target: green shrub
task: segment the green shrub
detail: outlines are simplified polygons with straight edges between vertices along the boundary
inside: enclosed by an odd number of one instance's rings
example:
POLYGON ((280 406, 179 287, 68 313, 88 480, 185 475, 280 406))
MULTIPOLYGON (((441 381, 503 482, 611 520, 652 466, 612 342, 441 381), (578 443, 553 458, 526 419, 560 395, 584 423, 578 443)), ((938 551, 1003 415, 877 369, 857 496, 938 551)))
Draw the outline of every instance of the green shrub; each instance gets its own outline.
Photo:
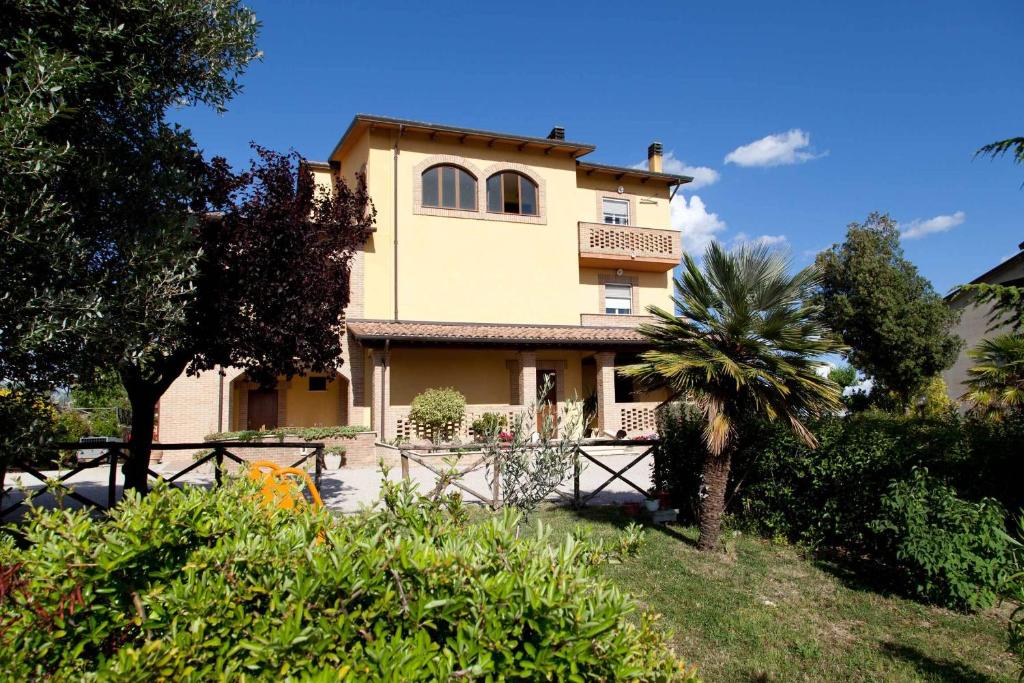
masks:
POLYGON ((412 402, 410 412, 410 420, 425 429, 432 440, 437 441, 450 440, 455 435, 465 415, 466 400, 464 395, 452 388, 431 388, 417 395, 412 402))
POLYGON ((1004 530, 1005 510, 992 498, 972 503, 958 498, 953 489, 929 475, 926 469, 916 469, 908 481, 893 481, 881 500, 881 516, 869 525, 872 531, 880 535, 879 552, 900 569, 909 589, 923 599, 954 608, 975 610, 990 608, 995 602, 1010 565, 1010 544, 1004 530))
POLYGON ((542 527, 534 538, 515 537, 516 516, 510 511, 471 525, 458 496, 420 499, 405 484, 384 484, 382 505, 358 515, 336 516, 325 510, 272 511, 256 502, 256 483, 239 478, 216 490, 156 488, 145 500, 130 496, 105 519, 94 519, 82 511, 33 512, 24 529, 25 549, 0 542, 0 668, 10 680, 331 680, 694 680, 670 651, 664 634, 644 615, 634 619, 635 604, 593 569, 611 551, 573 537, 556 544, 542 527))
POLYGON ((1024 680, 1024 510, 1018 518, 1017 537, 1008 539, 1013 547, 1013 562, 1011 573, 1007 578, 1002 590, 1003 594, 1017 603, 1010 616, 1008 630, 1010 650, 1015 654, 1021 667, 1021 679, 1024 680))
MULTIPOLYGON (((1024 459, 1019 457, 1019 444, 1024 442, 1024 419, 1009 419, 999 424, 950 414, 936 420, 871 411, 814 421, 808 425, 819 441, 818 449, 809 449, 781 427, 759 422, 743 425, 738 452, 734 456, 728 498, 729 510, 742 524, 771 536, 780 534, 812 546, 843 546, 860 551, 869 541, 866 525, 880 515, 880 494, 892 480, 908 479, 915 467, 927 467, 934 475, 954 486, 959 497, 976 501, 988 497, 997 499, 1009 511, 1024 507, 1024 459)), ((662 445, 658 448, 654 471, 655 485, 669 491, 684 514, 695 512, 699 493, 701 465, 705 452, 699 423, 680 406, 670 406, 659 414, 662 445)))
MULTIPOLYGON (((1024 442, 1024 420, 1011 417, 999 424, 946 413, 939 419, 871 412, 814 421, 809 426, 820 442, 812 451, 780 427, 761 422, 742 425, 727 493, 728 511, 738 525, 772 537, 782 536, 814 548, 842 548, 854 555, 868 555, 889 565, 896 580, 916 593, 926 579, 932 581, 919 594, 928 599, 960 607, 984 604, 992 598, 992 572, 1003 562, 990 533, 978 539, 977 546, 955 532, 954 519, 980 517, 994 529, 1001 510, 1018 509, 1024 504, 1024 460, 1019 455, 1020 443, 1024 442), (898 558, 896 536, 878 534, 872 524, 888 515, 881 494, 900 482, 914 482, 915 468, 925 468, 958 499, 937 511, 933 543, 970 548, 970 559, 898 558)), ((671 406, 660 414, 659 433, 663 439, 655 458, 654 484, 670 491, 683 516, 695 519, 701 484, 701 465, 705 451, 699 421, 683 407, 671 406)))
POLYGON ((258 438, 275 437, 283 441, 285 437, 293 436, 305 441, 315 442, 330 438, 355 438, 356 434, 371 431, 367 426, 336 426, 299 428, 294 427, 280 428, 269 430, 246 430, 231 432, 222 432, 209 434, 204 437, 204 441, 252 441, 258 438))
POLYGON ((471 428, 475 436, 483 438, 492 438, 496 436, 499 431, 508 425, 507 416, 489 412, 485 412, 478 418, 472 422, 471 428))

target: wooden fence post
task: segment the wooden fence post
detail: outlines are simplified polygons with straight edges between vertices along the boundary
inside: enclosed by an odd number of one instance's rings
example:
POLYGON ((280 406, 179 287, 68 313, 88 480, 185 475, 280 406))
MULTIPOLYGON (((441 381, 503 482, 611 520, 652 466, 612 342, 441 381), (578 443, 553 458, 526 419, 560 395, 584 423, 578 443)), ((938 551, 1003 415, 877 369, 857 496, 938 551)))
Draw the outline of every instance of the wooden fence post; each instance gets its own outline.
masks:
POLYGON ((323 448, 317 447, 314 454, 315 460, 315 476, 314 478, 316 487, 319 488, 321 483, 322 473, 324 465, 324 457, 323 448))
POLYGON ((573 491, 573 505, 574 509, 579 509, 580 505, 580 473, 581 469, 580 464, 580 448, 577 444, 574 449, 574 458, 573 491))
POLYGON ((222 476, 224 453, 222 447, 218 446, 214 446, 215 456, 215 483, 217 487, 220 487, 222 482, 222 476))
POLYGON ((401 461, 400 459, 402 477, 404 481, 409 481, 410 477, 409 466, 409 461, 407 453, 403 450, 399 450, 401 461))
POLYGON ((117 465, 119 449, 112 448, 108 448, 107 454, 109 461, 108 496, 108 509, 112 509, 116 502, 116 487, 117 465))
POLYGON ((500 507, 501 495, 501 467, 500 458, 495 454, 493 469, 494 475, 492 483, 492 509, 497 509, 500 507))

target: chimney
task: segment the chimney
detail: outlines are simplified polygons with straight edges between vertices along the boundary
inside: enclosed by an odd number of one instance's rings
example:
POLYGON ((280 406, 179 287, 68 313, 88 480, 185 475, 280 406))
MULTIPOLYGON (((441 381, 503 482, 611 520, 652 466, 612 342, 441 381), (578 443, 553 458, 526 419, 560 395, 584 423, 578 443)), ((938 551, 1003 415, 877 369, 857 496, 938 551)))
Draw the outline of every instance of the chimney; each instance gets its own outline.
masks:
POLYGON ((656 141, 651 144, 648 148, 648 165, 649 171, 658 173, 662 172, 663 151, 662 144, 656 141))
POLYGON ((551 130, 547 136, 547 139, 558 140, 565 140, 565 131, 563 127, 559 126, 554 126, 551 130))

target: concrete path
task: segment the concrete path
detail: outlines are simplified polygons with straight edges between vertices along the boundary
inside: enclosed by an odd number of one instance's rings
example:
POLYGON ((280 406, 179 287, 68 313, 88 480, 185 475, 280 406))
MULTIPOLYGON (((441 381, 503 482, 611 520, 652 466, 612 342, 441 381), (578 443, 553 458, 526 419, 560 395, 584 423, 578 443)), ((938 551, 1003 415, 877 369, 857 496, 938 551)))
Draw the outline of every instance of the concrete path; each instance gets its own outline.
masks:
MULTIPOLYGON (((323 471, 320 492, 326 506, 341 512, 353 512, 376 501, 380 493, 381 473, 377 468, 345 468, 323 471)), ((79 494, 103 504, 107 502, 109 469, 105 465, 76 474, 66 482, 79 494)), ((602 490, 589 504, 596 505, 620 504, 629 501, 641 501, 644 497, 623 481, 617 479, 602 490)), ((24 491, 18 489, 37 490, 43 487, 33 476, 16 472, 7 474, 5 486, 16 489, 3 496, 2 509, 25 497, 24 491)), ((581 494, 586 497, 612 475, 593 463, 586 462, 583 468, 580 484, 581 494)), ((648 455, 623 475, 645 490, 652 486, 653 457, 648 455)), ((424 494, 434 488, 436 476, 424 467, 411 462, 410 477, 424 494)), ((601 454, 600 461, 616 472, 639 455, 640 451, 601 454)), ((209 487, 214 481, 212 464, 193 471, 178 481, 209 487)), ((483 467, 461 480, 467 487, 485 494, 490 492, 483 467)), ((572 493, 571 477, 559 490, 564 496, 553 494, 550 499, 570 501, 572 493)), ((52 508, 57 503, 51 493, 44 493, 35 499, 36 504, 52 508)), ((15 520, 25 511, 24 505, 5 517, 3 521, 15 520)), ((389 473, 389 479, 397 481, 401 478, 400 468, 394 466, 389 473)), ((119 466, 117 478, 117 498, 120 499, 123 480, 119 466)), ((77 501, 66 497, 65 506, 69 508, 82 507, 77 501)), ((59 471, 44 471, 44 475, 55 478, 64 473, 59 471)), ((471 496, 462 492, 467 502, 480 503, 471 496)), ((153 469, 162 474, 161 466, 157 464, 153 469)))

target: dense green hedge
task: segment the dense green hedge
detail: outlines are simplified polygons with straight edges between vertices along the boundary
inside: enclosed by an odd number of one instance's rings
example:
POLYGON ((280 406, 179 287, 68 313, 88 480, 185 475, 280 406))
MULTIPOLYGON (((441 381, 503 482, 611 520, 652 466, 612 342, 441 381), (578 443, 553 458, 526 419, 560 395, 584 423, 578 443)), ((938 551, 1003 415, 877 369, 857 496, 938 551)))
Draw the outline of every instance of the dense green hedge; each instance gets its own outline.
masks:
POLYGON ((307 441, 315 442, 330 438, 354 438, 356 434, 372 431, 367 427, 361 426, 329 426, 303 428, 289 427, 270 430, 247 430, 231 432, 224 432, 209 434, 203 438, 207 441, 252 441, 259 438, 277 438, 283 441, 285 437, 295 437, 307 441))
MULTIPOLYGON (((779 535, 816 547, 841 547, 902 565, 912 575, 911 568, 894 555, 896 545, 891 537, 883 538, 871 525, 883 516, 883 501, 893 482, 910 481, 916 468, 927 468, 936 482, 948 485, 953 495, 972 505, 992 507, 992 499, 1013 515, 1024 506, 1024 459, 1021 452, 1024 441, 1024 418, 1016 417, 997 424, 951 414, 933 420, 872 412, 822 419, 809 425, 821 444, 815 451, 806 447, 782 426, 761 422, 744 425, 739 436, 740 450, 734 457, 728 496, 728 511, 737 523, 769 535, 779 535)), ((659 432, 665 442, 656 459, 654 476, 657 486, 669 490, 685 515, 695 519, 704 450, 700 422, 677 405, 662 414, 659 432)), ((934 598, 942 592, 929 591, 934 598)), ((946 539, 955 547, 956 539, 946 539)))
MULTIPOLYGON (((128 498, 107 520, 96 520, 81 512, 40 512, 24 527, 23 549, 0 542, 0 668, 8 680, 119 680, 196 681, 219 680, 692 680, 647 616, 634 617, 635 604, 594 570, 613 550, 574 537, 557 543, 541 530, 534 538, 519 538, 511 511, 471 525, 457 496, 431 501, 414 496, 405 485, 385 484, 384 503, 377 511, 339 517, 325 511, 270 511, 256 502, 255 484, 240 479, 216 491, 155 489, 145 500, 128 498)), ((636 550, 636 532, 626 538, 626 550, 636 550)))

